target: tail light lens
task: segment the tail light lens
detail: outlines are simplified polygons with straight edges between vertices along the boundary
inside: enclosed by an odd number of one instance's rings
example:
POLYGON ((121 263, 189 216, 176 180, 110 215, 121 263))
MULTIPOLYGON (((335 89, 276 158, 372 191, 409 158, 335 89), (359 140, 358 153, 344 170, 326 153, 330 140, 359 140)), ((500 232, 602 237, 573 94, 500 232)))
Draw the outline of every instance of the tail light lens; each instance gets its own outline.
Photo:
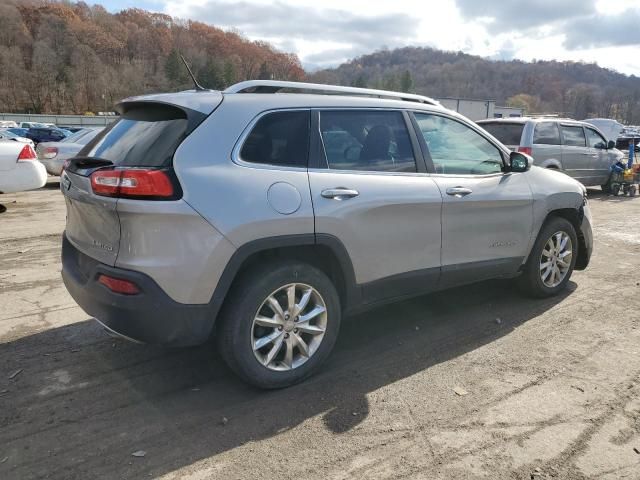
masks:
POLYGON ((532 148, 530 147, 524 147, 520 146, 519 148, 518 146, 518 152, 524 153, 528 155, 532 155, 532 148))
POLYGON ((27 144, 23 147, 18 156, 17 161, 23 161, 36 160, 37 156, 34 150, 31 146, 27 144))
POLYGON ((97 170, 91 176, 91 183, 93 192, 98 195, 111 197, 126 198, 169 199, 173 198, 175 192, 172 180, 167 172, 162 170, 144 169, 120 169, 118 170, 97 170))
POLYGON ((130 281, 117 278, 102 274, 98 278, 98 282, 102 284, 114 292, 127 295, 134 295, 140 293, 140 290, 136 284, 130 281))
POLYGON ((56 157, 58 153, 58 151, 57 147, 45 147, 43 151, 43 157, 47 159, 51 159, 56 157))

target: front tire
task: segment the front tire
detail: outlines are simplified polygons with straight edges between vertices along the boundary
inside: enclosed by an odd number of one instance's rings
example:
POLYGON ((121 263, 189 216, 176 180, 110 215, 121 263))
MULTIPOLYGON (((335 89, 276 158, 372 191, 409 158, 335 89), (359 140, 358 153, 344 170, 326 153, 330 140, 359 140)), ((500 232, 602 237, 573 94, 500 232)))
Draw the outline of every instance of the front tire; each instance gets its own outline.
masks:
POLYGON ((266 264, 249 270, 242 275, 232 289, 220 315, 217 336, 219 350, 224 360, 233 371, 246 382, 260 388, 270 389, 286 387, 299 382, 313 374, 325 361, 334 347, 340 326, 341 316, 339 297, 330 279, 321 271, 310 265, 297 262, 280 262, 266 264))
POLYGON ((559 294, 567 285, 574 269, 578 253, 578 242, 575 229, 569 221, 560 217, 552 217, 545 222, 531 251, 523 272, 519 280, 519 287, 524 294, 539 298, 549 297, 559 294))

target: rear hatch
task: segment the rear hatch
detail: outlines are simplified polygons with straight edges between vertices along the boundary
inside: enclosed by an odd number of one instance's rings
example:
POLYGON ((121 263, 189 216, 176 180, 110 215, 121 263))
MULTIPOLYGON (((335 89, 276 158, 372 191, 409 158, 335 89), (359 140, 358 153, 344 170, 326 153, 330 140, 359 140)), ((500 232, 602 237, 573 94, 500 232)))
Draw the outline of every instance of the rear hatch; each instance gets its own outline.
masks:
POLYGON ((202 95, 196 101, 183 94, 158 95, 128 99, 117 106, 122 116, 98 135, 70 160, 61 177, 60 187, 65 197, 67 212, 66 237, 80 251, 101 262, 113 266, 116 261, 120 247, 121 229, 117 208, 119 198, 134 198, 165 201, 175 200, 181 198, 181 190, 173 171, 173 155, 180 144, 206 117, 220 103, 222 96, 217 92, 203 92, 190 95, 202 95), (163 96, 178 102, 174 103, 163 102, 163 96))
POLYGON ((521 143, 522 132, 525 124, 521 122, 515 122, 511 123, 505 122, 478 122, 479 125, 511 150, 517 151, 521 143))

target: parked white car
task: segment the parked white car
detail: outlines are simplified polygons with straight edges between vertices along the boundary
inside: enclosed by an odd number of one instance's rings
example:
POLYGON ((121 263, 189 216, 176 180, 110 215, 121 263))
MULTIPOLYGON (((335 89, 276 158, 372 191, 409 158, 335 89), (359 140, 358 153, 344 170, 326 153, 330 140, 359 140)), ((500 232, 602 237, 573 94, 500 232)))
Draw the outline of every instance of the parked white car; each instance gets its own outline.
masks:
POLYGON ((19 126, 18 125, 15 121, 1 120, 0 123, 0 128, 16 128, 19 126))
POLYGON ((40 188, 45 185, 47 178, 47 173, 45 167, 37 159, 36 153, 30 145, 13 141, 0 140, 0 193, 9 193, 40 188))

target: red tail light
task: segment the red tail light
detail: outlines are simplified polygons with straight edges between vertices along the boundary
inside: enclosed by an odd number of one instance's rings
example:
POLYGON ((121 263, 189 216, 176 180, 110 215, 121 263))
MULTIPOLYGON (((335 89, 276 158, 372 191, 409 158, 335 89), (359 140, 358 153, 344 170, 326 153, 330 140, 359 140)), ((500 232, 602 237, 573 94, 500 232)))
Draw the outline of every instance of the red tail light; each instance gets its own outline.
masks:
POLYGON ((170 177, 165 171, 146 169, 123 169, 121 170, 99 170, 94 172, 91 176, 91 183, 93 191, 96 195, 124 198, 170 198, 174 196, 174 191, 173 184, 170 177))
POLYGON ((98 278, 98 282, 104 285, 112 291, 118 293, 129 295, 134 295, 140 293, 138 286, 134 283, 130 281, 116 278, 102 274, 98 278))
POLYGON ((56 157, 58 153, 58 151, 57 147, 45 147, 43 153, 43 157, 47 159, 51 159, 56 157))
POLYGON ((519 148, 518 146, 518 152, 524 153, 528 155, 532 155, 532 148, 530 147, 524 147, 520 146, 519 148))
POLYGON ((23 147, 18 156, 18 157, 17 161, 36 160, 37 156, 35 152, 31 146, 27 144, 23 147))

